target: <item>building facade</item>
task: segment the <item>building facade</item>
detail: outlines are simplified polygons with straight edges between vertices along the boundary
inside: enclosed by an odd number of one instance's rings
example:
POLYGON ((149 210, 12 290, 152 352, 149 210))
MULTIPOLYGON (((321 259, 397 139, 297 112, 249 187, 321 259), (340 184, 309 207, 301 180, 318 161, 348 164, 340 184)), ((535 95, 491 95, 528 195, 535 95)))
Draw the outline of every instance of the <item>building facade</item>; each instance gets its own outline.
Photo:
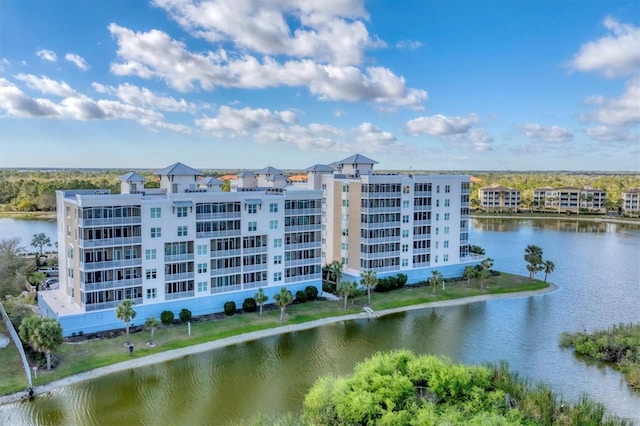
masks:
POLYGON ((635 188, 622 191, 622 211, 623 215, 631 217, 635 217, 640 216, 640 188, 635 188))
POLYGON ((331 165, 317 165, 307 169, 307 182, 290 183, 280 170, 270 167, 253 172, 240 173, 228 193, 220 190, 223 183, 179 162, 156 172, 161 188, 145 188, 145 178, 133 172, 121 176, 121 194, 112 194, 107 190, 57 190, 60 289, 39 292, 39 304, 44 314, 61 321, 65 336, 121 328, 123 323, 115 318, 115 308, 125 299, 134 300, 138 323, 167 310, 177 313, 185 307, 195 316, 223 311, 224 302, 233 301, 239 306, 261 287, 270 298, 284 286, 294 293, 311 285, 321 290, 322 265, 338 260, 345 263, 345 279, 358 279, 362 270, 374 270, 381 277, 402 272, 408 275, 410 283, 425 280, 434 268, 449 276, 461 275, 465 265, 480 261, 468 253, 469 209, 469 176, 374 174, 374 161, 358 154, 331 165))
POLYGON ((519 190, 499 185, 493 185, 487 187, 479 188, 478 195, 480 207, 487 212, 516 212, 520 209, 521 203, 521 193, 519 190))
POLYGON ((578 213, 582 211, 596 213, 602 213, 606 212, 606 191, 604 190, 587 187, 583 188, 565 187, 558 188, 546 187, 544 188, 538 188, 534 190, 533 207, 539 210, 551 210, 559 212, 574 212, 578 213))

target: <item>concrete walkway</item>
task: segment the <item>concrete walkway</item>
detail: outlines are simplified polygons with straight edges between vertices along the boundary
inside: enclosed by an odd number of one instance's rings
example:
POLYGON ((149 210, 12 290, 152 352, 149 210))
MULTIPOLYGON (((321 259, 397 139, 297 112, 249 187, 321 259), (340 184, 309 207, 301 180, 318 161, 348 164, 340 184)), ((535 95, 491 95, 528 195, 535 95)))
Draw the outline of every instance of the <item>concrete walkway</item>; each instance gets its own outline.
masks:
MULTIPOLYGON (((369 318, 369 314, 365 312, 354 314, 325 318, 300 324, 288 325, 239 335, 178 349, 158 353, 140 358, 133 359, 81 373, 43 385, 34 387, 36 395, 49 392, 57 388, 104 376, 112 373, 124 371, 167 361, 189 355, 213 350, 228 346, 239 344, 285 333, 307 330, 329 324, 358 319, 369 318)), ((472 297, 441 301, 384 310, 376 311, 377 316, 382 316, 400 312, 412 310, 460 305, 489 300, 511 298, 521 298, 553 292, 559 288, 551 283, 548 288, 541 290, 490 295, 481 295, 472 297)), ((0 396, 0 405, 15 402, 23 398, 26 395, 22 392, 10 395, 0 396)))

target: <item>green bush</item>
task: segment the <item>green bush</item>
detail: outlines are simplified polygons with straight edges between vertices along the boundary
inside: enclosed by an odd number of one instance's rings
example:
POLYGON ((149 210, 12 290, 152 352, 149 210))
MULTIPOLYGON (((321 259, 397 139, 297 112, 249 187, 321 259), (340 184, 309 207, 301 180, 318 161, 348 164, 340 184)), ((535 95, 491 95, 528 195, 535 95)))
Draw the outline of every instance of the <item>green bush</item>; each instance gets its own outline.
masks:
POLYGON ((233 301, 229 301, 224 304, 224 311, 225 315, 230 316, 234 315, 236 311, 236 303, 233 301))
POLYGON ((374 292, 386 292, 404 287, 406 284, 408 277, 404 274, 397 274, 396 276, 392 276, 378 279, 378 284, 374 288, 374 292))
POLYGON ((316 300, 318 295, 318 291, 316 287, 314 286, 307 286, 305 289, 305 291, 307 298, 308 301, 312 301, 316 300))
POLYGON ((295 298, 294 302, 299 303, 305 303, 307 300, 307 293, 304 291, 300 290, 295 293, 295 298))
POLYGON ((179 313, 179 317, 181 322, 186 322, 190 320, 192 316, 192 312, 189 310, 185 308, 183 308, 179 313))
POLYGON ((171 324, 173 323, 174 319, 174 314, 172 311, 166 310, 161 312, 160 318, 161 322, 166 325, 171 324))
POLYGON ((322 284, 322 288, 323 292, 332 293, 332 294, 336 294, 336 283, 324 282, 322 284))
POLYGON ((246 298, 243 303, 242 305, 242 309, 243 311, 248 313, 252 312, 256 312, 257 308, 257 304, 255 299, 253 298, 246 298))

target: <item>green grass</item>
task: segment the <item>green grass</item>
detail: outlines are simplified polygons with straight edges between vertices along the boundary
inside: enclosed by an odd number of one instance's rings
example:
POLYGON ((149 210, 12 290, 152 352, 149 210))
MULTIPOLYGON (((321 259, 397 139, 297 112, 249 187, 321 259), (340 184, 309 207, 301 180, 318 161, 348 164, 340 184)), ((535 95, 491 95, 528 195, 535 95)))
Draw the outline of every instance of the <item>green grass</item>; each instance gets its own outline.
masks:
MULTIPOLYGON (((191 322, 191 336, 187 332, 187 325, 177 324, 157 329, 154 338, 155 347, 150 347, 145 344, 150 338, 150 331, 144 331, 131 334, 130 339, 134 346, 134 357, 140 357, 256 331, 274 328, 284 325, 299 324, 320 319, 362 312, 362 308, 366 305, 367 298, 366 294, 353 301, 349 300, 347 310, 343 309, 343 301, 319 301, 288 306, 286 310, 287 315, 284 322, 279 321, 280 309, 265 310, 261 318, 257 313, 235 315, 218 320, 191 322)), ((488 282, 489 288, 483 291, 479 291, 479 283, 474 280, 469 288, 466 281, 447 283, 445 292, 440 287, 433 296, 431 287, 410 287, 385 293, 372 293, 371 308, 377 311, 438 301, 468 297, 477 295, 525 291, 544 288, 549 285, 538 280, 532 281, 520 276, 502 273, 498 276, 490 278, 488 282)), ((41 385, 82 372, 128 360, 130 356, 125 345, 126 335, 113 338, 87 341, 80 343, 66 342, 54 352, 59 361, 58 366, 50 372, 40 370, 34 385, 41 385)), ((0 370, 3 378, 0 394, 14 393, 25 389, 24 371, 14 367, 0 370)), ((3 366, 8 363, 3 362, 4 349, 0 353, 0 362, 3 366)))
MULTIPOLYGON (((12 340, 11 343, 5 348, 0 349, 0 378, 0 395, 2 395, 20 390, 24 390, 28 385, 26 375, 17 349, 12 340)), ((0 319, 0 333, 8 337, 9 333, 4 322, 0 319)))

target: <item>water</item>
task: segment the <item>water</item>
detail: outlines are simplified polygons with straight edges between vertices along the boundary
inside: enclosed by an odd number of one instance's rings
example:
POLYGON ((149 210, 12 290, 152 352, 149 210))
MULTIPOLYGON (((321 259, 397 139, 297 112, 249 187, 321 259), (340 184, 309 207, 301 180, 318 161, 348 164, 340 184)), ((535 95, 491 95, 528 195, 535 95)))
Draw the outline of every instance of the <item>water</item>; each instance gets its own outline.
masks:
POLYGON ((34 234, 44 233, 51 241, 52 247, 43 247, 44 252, 49 251, 56 250, 55 245, 57 241, 57 232, 55 219, 40 219, 36 220, 32 219, 0 218, 0 240, 18 237, 21 239, 20 245, 27 251, 34 251, 37 249, 30 245, 34 234))
POLYGON ((495 268, 525 275, 524 247, 532 243, 544 249, 544 259, 553 260, 557 268, 548 278, 561 287, 558 292, 532 297, 490 301, 446 308, 412 311, 373 320, 348 321, 303 332, 290 333, 183 358, 137 370, 131 370, 56 390, 29 403, 12 404, 0 407, 0 424, 200 424, 241 424, 258 413, 268 414, 299 413, 304 395, 317 378, 326 374, 344 375, 350 373, 356 363, 380 350, 408 348, 416 352, 448 356, 458 363, 477 364, 507 360, 513 370, 535 382, 545 382, 567 399, 576 400, 583 392, 606 405, 610 413, 632 419, 640 419, 640 393, 631 390, 618 372, 607 366, 583 362, 569 350, 558 348, 558 336, 562 331, 593 330, 619 323, 640 322, 640 228, 635 226, 554 221, 509 221, 497 219, 474 220, 470 240, 486 249, 487 255, 495 259, 495 268))

